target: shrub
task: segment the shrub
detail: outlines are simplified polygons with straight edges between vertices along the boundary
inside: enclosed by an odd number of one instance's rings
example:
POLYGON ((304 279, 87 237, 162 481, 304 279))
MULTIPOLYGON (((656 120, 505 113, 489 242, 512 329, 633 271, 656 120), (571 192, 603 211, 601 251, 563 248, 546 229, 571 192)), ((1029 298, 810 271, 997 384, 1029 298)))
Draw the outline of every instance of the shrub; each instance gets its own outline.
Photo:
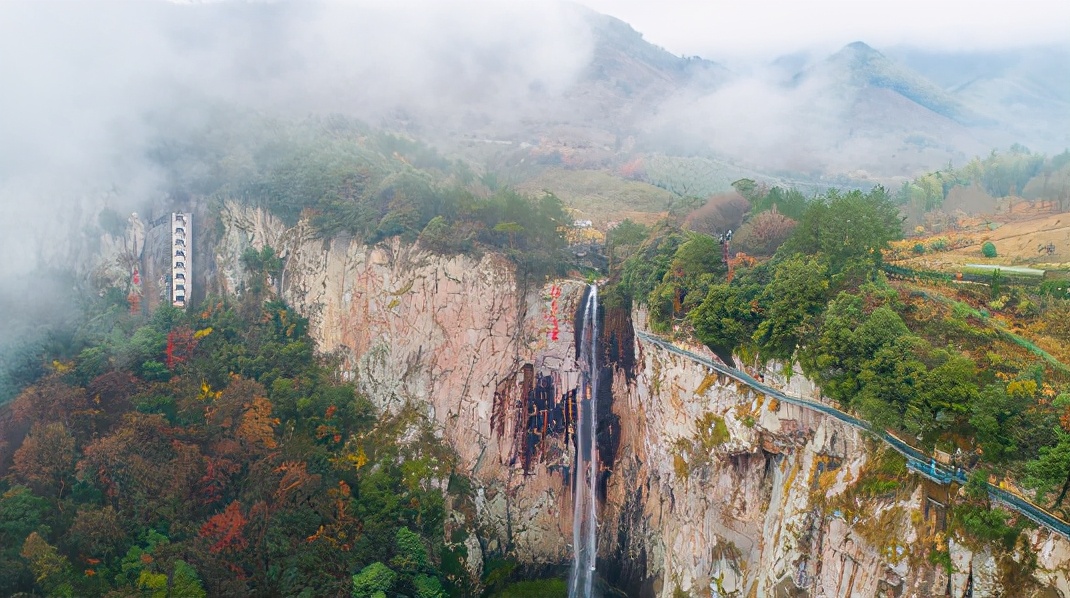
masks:
POLYGON ((913 252, 920 255, 925 253, 925 246, 921 243, 916 243, 913 247, 913 252))
POLYGON ((994 244, 990 241, 983 243, 982 250, 982 254, 987 258, 993 258, 997 257, 997 250, 994 244))
POLYGON ((932 240, 929 244, 929 251, 942 251, 948 249, 948 243, 946 239, 942 237, 932 240))

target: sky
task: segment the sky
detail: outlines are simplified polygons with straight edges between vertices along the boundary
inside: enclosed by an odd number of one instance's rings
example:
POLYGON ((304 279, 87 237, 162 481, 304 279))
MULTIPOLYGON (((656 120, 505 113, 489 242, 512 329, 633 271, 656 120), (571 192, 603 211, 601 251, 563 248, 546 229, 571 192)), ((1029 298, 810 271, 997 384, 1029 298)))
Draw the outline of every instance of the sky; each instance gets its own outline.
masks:
POLYGON ((863 41, 877 48, 906 44, 941 50, 1002 48, 1037 44, 1070 43, 1070 2, 1062 0, 661 0, 578 0, 581 4, 628 22, 649 41, 679 55, 698 55, 712 60, 765 58, 809 48, 833 49, 854 41, 863 41))

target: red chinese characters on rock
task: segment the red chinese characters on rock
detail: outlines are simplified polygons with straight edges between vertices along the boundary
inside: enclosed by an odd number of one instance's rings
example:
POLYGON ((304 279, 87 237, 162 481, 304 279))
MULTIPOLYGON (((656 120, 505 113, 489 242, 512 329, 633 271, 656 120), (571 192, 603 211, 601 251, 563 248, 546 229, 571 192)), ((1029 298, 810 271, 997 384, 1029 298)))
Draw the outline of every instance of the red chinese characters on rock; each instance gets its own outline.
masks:
POLYGON ((549 333, 551 341, 557 341, 559 337, 559 327, 557 315, 558 309, 558 299, 561 294, 561 288, 555 284, 551 286, 550 295, 550 310, 546 317, 547 320, 551 325, 549 333))

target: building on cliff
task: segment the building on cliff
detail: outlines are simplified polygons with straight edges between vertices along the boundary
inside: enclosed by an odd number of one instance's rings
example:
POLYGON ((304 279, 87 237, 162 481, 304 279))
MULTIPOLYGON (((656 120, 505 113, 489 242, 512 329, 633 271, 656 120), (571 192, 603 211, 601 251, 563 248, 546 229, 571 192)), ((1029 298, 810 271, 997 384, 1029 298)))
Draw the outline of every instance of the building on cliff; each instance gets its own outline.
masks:
POLYGON ((171 213, 171 257, 172 263, 170 296, 172 304, 177 307, 184 308, 191 291, 192 273, 192 222, 191 213, 171 213))

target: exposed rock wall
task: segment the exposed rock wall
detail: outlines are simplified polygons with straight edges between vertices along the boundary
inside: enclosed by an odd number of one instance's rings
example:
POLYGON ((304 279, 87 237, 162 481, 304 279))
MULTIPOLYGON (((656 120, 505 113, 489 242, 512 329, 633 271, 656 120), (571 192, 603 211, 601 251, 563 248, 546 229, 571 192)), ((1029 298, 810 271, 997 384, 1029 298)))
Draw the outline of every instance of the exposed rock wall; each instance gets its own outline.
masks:
POLYGON ((531 444, 525 398, 539 380, 548 377, 559 397, 580 382, 574 354, 573 317, 586 285, 573 281, 518 292, 511 264, 500 256, 443 258, 400 243, 370 247, 350 240, 317 240, 303 224, 289 229, 261 211, 228 205, 221 216, 226 231, 216 257, 215 283, 222 291, 239 292, 246 284, 239 257, 246 247, 273 246, 286 261, 280 282, 285 300, 310 318, 312 332, 321 350, 341 356, 345 374, 382 408, 392 409, 410 400, 424 407, 457 452, 461 468, 475 480, 477 520, 464 523, 480 530, 480 551, 508 551, 525 563, 556 565, 570 560, 572 536, 571 493, 566 474, 571 453, 562 437, 531 444), (532 458, 525 469, 525 452, 532 458))
MULTIPOLYGON (((617 449, 601 510, 599 570, 608 582, 632 595, 671 596, 678 589, 695 596, 963 596, 970 586, 974 595, 1035 595, 1028 583, 1009 588, 994 555, 941 537, 940 491, 918 482, 905 490, 857 501, 849 490, 872 460, 873 444, 855 429, 814 412, 760 396, 692 362, 636 340, 618 314, 607 318, 605 350, 629 368, 612 373, 613 409, 599 427, 617 449), (952 574, 927 559, 929 546, 947 546, 956 571, 952 574)), ((473 571, 480 567, 480 555, 504 551, 536 567, 567 563, 571 554, 570 444, 565 437, 534 433, 530 413, 532 390, 545 379, 558 399, 580 382, 575 362, 573 319, 586 286, 573 280, 518 292, 510 263, 497 256, 444 258, 402 244, 368 247, 352 241, 316 239, 302 224, 290 229, 260 211, 230 205, 221 213, 224 233, 217 251, 213 284, 220 290, 239 293, 246 283, 239 261, 244 248, 272 244, 286 262, 278 285, 287 301, 309 316, 320 349, 340 355, 345 374, 384 409, 410 401, 423 406, 474 481, 474 515, 454 514, 451 526, 462 531, 473 571)), ((1037 530, 1029 536, 1039 567, 1029 578, 1060 596, 1069 596, 1070 542, 1037 530)), ((788 383, 796 394, 814 390, 798 375, 788 383)))
MULTIPOLYGON (((623 417, 621 448, 609 491, 601 540, 611 581, 635 594, 673 596, 677 589, 696 596, 1066 596, 1070 575, 1070 541, 1042 530, 1027 533, 1031 551, 1037 555, 1036 571, 1026 571, 1027 556, 1020 553, 997 556, 946 537, 947 489, 926 483, 916 476, 897 492, 861 495, 852 488, 873 460, 877 444, 855 428, 811 410, 775 401, 652 344, 637 346, 639 367, 635 383, 627 386, 618 375, 615 403, 623 417), (929 561, 930 549, 947 547, 955 572, 929 561), (644 564, 638 571, 629 567, 635 561, 644 564)), ((778 382, 790 393, 813 397, 814 386, 799 375, 778 382)), ((687 348, 709 355, 702 347, 687 348)))

